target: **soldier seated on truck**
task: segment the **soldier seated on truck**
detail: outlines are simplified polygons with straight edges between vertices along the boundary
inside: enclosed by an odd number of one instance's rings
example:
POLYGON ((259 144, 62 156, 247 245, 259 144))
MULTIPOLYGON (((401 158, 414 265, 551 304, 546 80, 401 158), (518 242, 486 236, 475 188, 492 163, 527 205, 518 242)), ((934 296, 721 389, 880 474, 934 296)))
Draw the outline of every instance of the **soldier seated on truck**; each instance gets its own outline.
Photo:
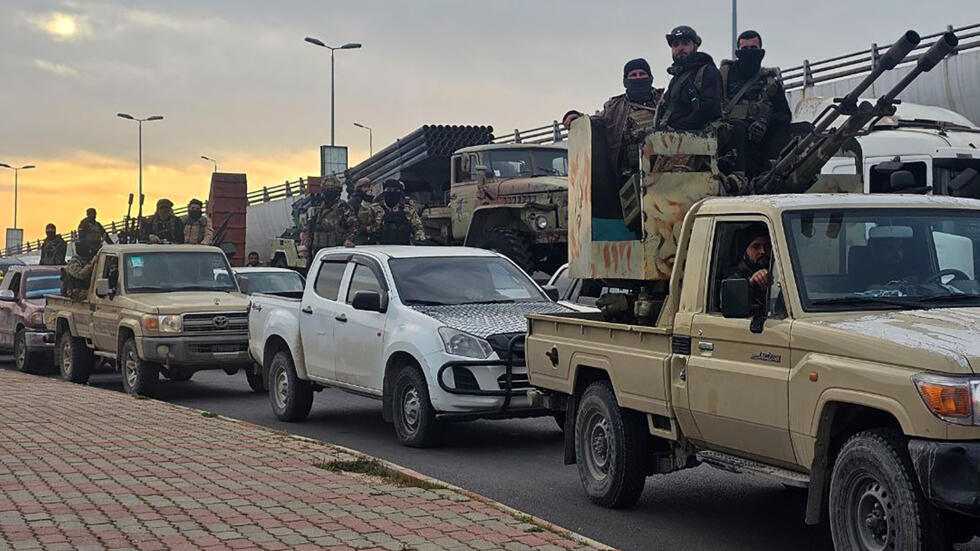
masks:
POLYGON ((73 301, 85 301, 91 282, 91 277, 101 242, 89 240, 80 240, 75 243, 75 253, 64 268, 62 268, 62 295, 73 301))

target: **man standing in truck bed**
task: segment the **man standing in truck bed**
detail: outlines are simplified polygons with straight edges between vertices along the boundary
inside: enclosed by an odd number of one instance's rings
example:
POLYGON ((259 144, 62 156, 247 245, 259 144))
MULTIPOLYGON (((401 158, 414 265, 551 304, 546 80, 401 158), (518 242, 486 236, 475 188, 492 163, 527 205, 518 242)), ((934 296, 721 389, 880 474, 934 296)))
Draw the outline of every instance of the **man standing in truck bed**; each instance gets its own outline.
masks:
POLYGON ((171 200, 164 198, 157 201, 155 213, 146 219, 142 226, 143 234, 142 241, 155 244, 169 243, 174 244, 183 243, 183 224, 173 213, 173 204, 171 200))
POLYGON ((102 243, 84 239, 79 239, 75 244, 75 253, 67 264, 62 270, 62 294, 73 301, 81 301, 85 300, 91 281, 91 277, 96 259, 96 255, 102 243))
POLYGON ((721 116, 722 91, 720 74, 710 55, 699 51, 702 40, 690 26, 678 26, 666 35, 674 63, 668 70, 672 77, 657 115, 657 128, 664 130, 697 131, 705 128, 721 116))
POLYGON ((375 234, 377 243, 390 245, 401 244, 405 245, 414 244, 421 244, 426 238, 423 225, 414 201, 404 193, 404 185, 401 181, 394 179, 387 179, 383 184, 383 193, 380 201, 369 205, 362 203, 361 209, 370 209, 373 214, 373 221, 365 230, 369 235, 375 234))

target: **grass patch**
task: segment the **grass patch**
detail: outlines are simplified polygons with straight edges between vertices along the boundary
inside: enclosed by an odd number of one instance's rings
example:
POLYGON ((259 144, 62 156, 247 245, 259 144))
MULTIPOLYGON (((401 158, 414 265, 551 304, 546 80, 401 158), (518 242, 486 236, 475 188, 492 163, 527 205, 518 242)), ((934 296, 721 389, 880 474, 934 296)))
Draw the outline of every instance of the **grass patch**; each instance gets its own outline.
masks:
POLYGON ((538 524, 531 516, 522 514, 514 515, 514 519, 520 523, 524 524, 528 524, 532 525, 524 529, 524 532, 529 533, 538 533, 546 531, 545 527, 538 524))
POLYGON ((442 485, 409 477, 384 465, 376 460, 361 459, 350 461, 332 461, 324 463, 314 463, 315 467, 333 472, 342 472, 360 474, 379 477, 394 485, 402 487, 412 487, 430 490, 448 489, 442 485))
POLYGON ((218 414, 213 412, 206 411, 202 411, 201 414, 204 417, 210 418, 214 418, 218 417, 218 414))
POLYGON ((137 400, 146 400, 150 399, 150 397, 143 395, 136 393, 138 394, 133 394, 132 397, 137 400))

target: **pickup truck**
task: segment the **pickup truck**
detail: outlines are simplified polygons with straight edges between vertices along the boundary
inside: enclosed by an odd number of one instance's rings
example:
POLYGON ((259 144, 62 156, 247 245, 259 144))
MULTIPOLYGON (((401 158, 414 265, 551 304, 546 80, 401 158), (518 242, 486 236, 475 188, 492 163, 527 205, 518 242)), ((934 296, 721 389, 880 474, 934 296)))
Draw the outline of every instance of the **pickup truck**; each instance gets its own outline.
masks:
POLYGON ((46 333, 43 316, 45 294, 58 293, 60 289, 60 266, 11 266, 0 286, 0 350, 13 352, 16 368, 20 371, 28 373, 41 373, 50 365, 54 346, 44 340, 46 333))
POLYGON ((628 508, 639 499, 648 475, 668 473, 705 463, 729 471, 759 475, 808 490, 805 523, 816 524, 827 518, 836 549, 938 549, 980 534, 980 201, 945 197, 808 194, 705 199, 694 204, 683 220, 671 276, 650 324, 606 322, 601 313, 530 314, 525 357, 533 389, 528 392, 531 403, 565 413, 565 463, 576 463, 585 492, 597 505, 628 508), (745 232, 766 230, 772 247, 766 257, 768 279, 733 275, 746 253, 745 232))
POLYGON ((397 437, 405 446, 424 447, 437 441, 441 421, 549 415, 550 411, 528 407, 526 370, 521 362, 527 313, 566 311, 514 263, 499 253, 475 248, 427 246, 370 246, 323 249, 314 259, 303 293, 253 294, 249 317, 249 351, 266 373, 272 410, 281 421, 302 421, 310 414, 314 392, 330 386, 381 400, 384 420, 393 423, 397 437))
POLYGON ((153 396, 161 374, 172 380, 189 380, 195 371, 219 369, 233 375, 243 368, 251 385, 262 384, 249 359, 247 347, 247 316, 248 298, 241 294, 223 252, 218 247, 195 245, 106 245, 99 250, 86 300, 77 302, 61 296, 47 295, 44 321, 56 346, 55 360, 64 379, 78 383, 87 383, 96 356, 113 360, 122 377, 126 393, 153 396))

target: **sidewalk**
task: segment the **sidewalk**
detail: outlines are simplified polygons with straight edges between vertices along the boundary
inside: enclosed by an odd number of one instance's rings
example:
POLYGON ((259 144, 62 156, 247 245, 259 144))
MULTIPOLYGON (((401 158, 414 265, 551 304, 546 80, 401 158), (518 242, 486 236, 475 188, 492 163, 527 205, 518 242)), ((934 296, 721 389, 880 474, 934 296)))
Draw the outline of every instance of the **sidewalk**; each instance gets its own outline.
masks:
POLYGON ((603 547, 576 535, 464 491, 443 486, 414 473, 375 462, 344 449, 158 401, 136 399, 120 393, 0 369, 0 549, 331 549, 440 550, 532 549, 539 550, 591 549, 603 547))

